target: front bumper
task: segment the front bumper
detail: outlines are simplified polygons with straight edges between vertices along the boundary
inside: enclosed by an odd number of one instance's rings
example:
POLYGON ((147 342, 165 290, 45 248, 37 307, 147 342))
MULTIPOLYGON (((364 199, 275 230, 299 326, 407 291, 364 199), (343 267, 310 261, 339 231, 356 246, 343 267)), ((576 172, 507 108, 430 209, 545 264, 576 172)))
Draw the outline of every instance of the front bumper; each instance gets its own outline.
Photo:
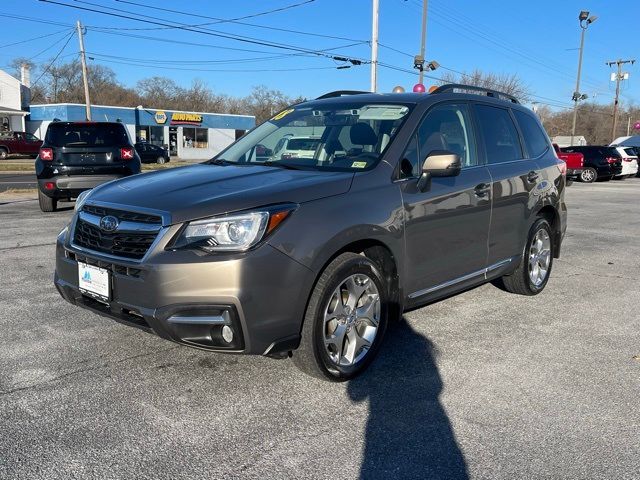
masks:
POLYGON ((574 169, 567 169, 567 173, 566 176, 570 178, 578 178, 584 169, 582 168, 578 168, 574 169))
POLYGON ((310 270, 268 244, 264 244, 252 251, 241 254, 207 255, 192 251, 164 251, 166 244, 180 226, 170 227, 141 262, 118 259, 75 247, 69 242, 67 230, 62 232, 57 240, 55 285, 62 296, 71 303, 128 325, 137 327, 178 343, 208 350, 273 355, 297 348, 307 299, 315 278, 310 270), (109 301, 99 301, 81 292, 78 286, 78 262, 92 264, 110 271, 111 294, 109 301), (234 342, 223 341, 221 328, 225 325, 232 327, 234 342))

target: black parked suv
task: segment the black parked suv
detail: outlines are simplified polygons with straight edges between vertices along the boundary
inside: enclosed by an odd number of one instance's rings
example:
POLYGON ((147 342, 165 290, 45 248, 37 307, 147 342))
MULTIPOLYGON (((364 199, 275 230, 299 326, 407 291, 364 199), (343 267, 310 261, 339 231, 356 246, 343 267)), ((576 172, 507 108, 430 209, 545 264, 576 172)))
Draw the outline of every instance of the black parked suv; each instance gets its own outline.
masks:
POLYGON ((566 164, 558 159, 536 115, 513 99, 501 93, 457 85, 446 85, 429 94, 332 94, 291 106, 255 128, 206 163, 138 175, 99 186, 79 197, 70 225, 57 236, 55 285, 62 296, 73 304, 184 345, 207 350, 292 358, 307 373, 334 380, 351 379, 367 366, 379 351, 388 323, 410 310, 492 280, 511 293, 535 296, 546 287, 566 229, 565 184, 566 164), (289 134, 320 137, 316 149, 308 156, 278 155, 274 147, 289 134))
POLYGON ((589 183, 599 180, 610 180, 614 176, 622 173, 622 158, 615 147, 607 146, 572 146, 561 148, 561 151, 569 153, 582 153, 584 157, 584 168, 581 172, 579 178, 581 181, 589 183))
POLYGON ((163 164, 170 161, 170 157, 167 150, 159 146, 145 142, 139 142, 135 144, 135 148, 140 157, 142 163, 154 163, 163 164))
POLYGON ((58 200, 70 200, 78 197, 79 193, 111 180, 139 173, 141 163, 140 158, 130 140, 124 125, 118 122, 55 122, 50 123, 35 163, 36 175, 38 180, 39 200, 40 207, 43 212, 56 211, 58 200))

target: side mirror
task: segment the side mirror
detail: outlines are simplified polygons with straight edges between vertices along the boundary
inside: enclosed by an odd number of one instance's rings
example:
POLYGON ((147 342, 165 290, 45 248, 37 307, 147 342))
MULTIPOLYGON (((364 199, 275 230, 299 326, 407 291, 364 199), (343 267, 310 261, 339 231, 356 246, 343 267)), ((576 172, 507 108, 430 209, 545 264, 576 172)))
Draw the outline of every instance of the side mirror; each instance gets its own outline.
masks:
POLYGON ((422 173, 418 181, 418 187, 422 192, 426 188, 431 177, 450 177, 459 175, 462 167, 462 164, 459 156, 453 152, 442 150, 434 150, 429 153, 423 164, 422 173))

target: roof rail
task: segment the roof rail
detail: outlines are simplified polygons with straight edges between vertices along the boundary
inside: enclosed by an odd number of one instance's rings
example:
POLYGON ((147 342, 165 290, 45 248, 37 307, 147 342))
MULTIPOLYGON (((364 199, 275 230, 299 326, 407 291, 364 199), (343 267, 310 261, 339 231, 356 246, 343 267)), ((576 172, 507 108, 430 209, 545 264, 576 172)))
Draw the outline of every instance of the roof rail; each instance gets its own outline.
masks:
POLYGON ((339 90, 337 91, 329 92, 320 96, 315 99, 317 100, 322 99, 339 97, 343 96, 352 95, 367 94, 372 93, 367 91, 345 90, 339 90))
POLYGON ((517 104, 521 103, 513 96, 499 91, 476 86, 461 84, 445 84, 435 89, 430 93, 450 93, 456 90, 479 92, 487 96, 512 102, 517 104))

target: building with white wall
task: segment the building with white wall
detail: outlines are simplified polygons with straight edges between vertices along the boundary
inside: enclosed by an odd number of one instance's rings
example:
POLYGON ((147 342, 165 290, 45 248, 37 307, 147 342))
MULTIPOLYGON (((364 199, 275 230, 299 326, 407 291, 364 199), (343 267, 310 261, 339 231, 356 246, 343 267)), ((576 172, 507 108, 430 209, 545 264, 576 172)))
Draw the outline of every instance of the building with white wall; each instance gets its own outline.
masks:
MULTIPOLYGON (((0 69, 0 133, 12 131, 25 131, 25 116, 29 114, 22 109, 28 105, 28 82, 26 86, 19 80, 0 69)), ((23 77, 25 73, 23 70, 23 77)))
MULTIPOLYGON (((149 109, 141 107, 121 107, 94 105, 91 108, 92 121, 120 121, 125 125, 132 140, 139 142, 147 142, 167 148, 171 155, 186 160, 203 160, 211 158, 248 130, 255 126, 254 116, 149 109)), ((86 121, 85 104, 58 103, 54 104, 31 105, 29 118, 27 120, 27 131, 43 139, 48 125, 53 121, 86 121)))

